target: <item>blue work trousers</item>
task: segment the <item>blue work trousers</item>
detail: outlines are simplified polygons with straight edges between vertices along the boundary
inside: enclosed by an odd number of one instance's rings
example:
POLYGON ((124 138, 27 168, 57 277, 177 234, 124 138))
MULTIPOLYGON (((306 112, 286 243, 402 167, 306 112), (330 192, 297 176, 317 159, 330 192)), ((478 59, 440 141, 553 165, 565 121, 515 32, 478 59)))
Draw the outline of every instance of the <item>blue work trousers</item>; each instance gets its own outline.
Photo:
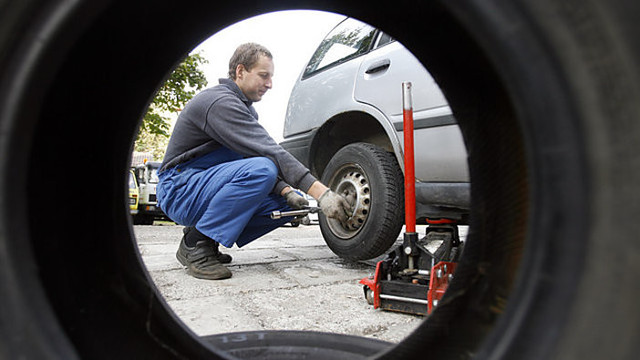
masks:
POLYGON ((226 148, 222 148, 164 171, 159 174, 160 181, 157 187, 158 204, 168 217, 180 225, 195 226, 200 232, 227 247, 232 247, 234 243, 241 247, 269 232, 292 220, 292 216, 276 220, 270 218, 270 213, 276 210, 283 211, 292 210, 281 195, 272 193, 277 177, 278 169, 270 159, 263 157, 244 158, 240 155, 226 148))

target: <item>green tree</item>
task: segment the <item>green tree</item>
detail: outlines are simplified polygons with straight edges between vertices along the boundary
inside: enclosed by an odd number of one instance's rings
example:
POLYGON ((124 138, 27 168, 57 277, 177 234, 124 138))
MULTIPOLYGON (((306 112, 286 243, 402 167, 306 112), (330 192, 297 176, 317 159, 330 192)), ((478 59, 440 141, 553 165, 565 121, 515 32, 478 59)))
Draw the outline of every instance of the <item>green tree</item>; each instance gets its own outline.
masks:
POLYGON ((182 61, 158 90, 144 117, 138 133, 134 147, 134 151, 152 152, 157 160, 161 160, 168 140, 170 127, 170 115, 179 112, 184 106, 196 93, 207 85, 207 80, 199 66, 208 62, 199 52, 188 56, 182 61))

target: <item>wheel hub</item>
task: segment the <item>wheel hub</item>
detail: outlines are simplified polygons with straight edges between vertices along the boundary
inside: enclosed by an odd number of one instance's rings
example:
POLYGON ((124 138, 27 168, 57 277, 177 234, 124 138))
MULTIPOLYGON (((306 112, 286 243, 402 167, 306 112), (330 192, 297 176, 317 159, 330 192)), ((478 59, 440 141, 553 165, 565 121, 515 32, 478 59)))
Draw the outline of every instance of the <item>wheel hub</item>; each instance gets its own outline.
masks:
POLYGON ((344 223, 334 219, 328 219, 328 224, 334 234, 339 237, 345 239, 351 238, 359 232, 369 216, 371 203, 371 192, 368 178, 365 175, 364 171, 358 165, 348 165, 336 174, 335 178, 335 184, 334 191, 340 195, 344 196, 352 207, 353 215, 347 219, 344 223))

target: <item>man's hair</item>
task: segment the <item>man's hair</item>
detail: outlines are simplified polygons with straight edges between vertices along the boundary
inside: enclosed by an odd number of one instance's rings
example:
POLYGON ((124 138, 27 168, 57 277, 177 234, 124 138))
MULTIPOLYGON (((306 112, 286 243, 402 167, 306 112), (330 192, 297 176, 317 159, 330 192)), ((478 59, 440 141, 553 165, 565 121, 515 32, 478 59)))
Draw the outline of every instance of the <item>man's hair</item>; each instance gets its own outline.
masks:
POLYGON ((271 52, 263 46, 255 43, 246 43, 241 45, 236 49, 229 62, 229 70, 228 75, 230 79, 235 80, 236 78, 236 67, 241 64, 250 72, 261 56, 265 56, 271 59, 273 58, 271 52))

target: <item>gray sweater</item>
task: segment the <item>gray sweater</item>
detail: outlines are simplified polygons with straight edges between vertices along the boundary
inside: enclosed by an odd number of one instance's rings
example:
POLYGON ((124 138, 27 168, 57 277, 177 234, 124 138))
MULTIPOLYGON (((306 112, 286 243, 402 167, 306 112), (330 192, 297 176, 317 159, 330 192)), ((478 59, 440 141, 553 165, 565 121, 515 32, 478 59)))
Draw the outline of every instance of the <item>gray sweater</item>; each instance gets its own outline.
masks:
POLYGON ((253 106, 232 79, 219 79, 220 84, 202 91, 189 101, 179 116, 169 142, 161 168, 162 171, 215 150, 223 146, 247 157, 261 156, 271 159, 278 168, 280 179, 272 192, 279 194, 285 186, 289 184, 293 187, 306 192, 316 179, 307 168, 279 145, 258 122, 258 115, 253 106))

